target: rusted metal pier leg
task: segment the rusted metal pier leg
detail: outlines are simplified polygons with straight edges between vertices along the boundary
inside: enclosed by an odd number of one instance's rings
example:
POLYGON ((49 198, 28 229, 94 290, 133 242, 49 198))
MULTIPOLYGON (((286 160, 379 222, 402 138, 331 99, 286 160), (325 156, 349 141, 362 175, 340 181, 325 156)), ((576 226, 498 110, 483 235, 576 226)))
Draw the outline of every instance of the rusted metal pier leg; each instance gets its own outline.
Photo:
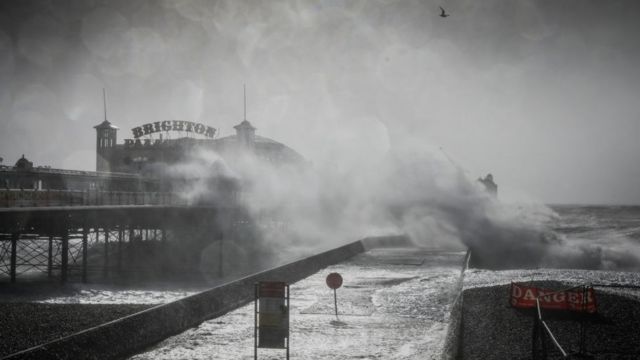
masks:
POLYGON ((132 224, 129 224, 129 234, 128 239, 129 243, 127 247, 127 259, 128 263, 125 266, 129 269, 127 270, 131 270, 132 266, 132 261, 137 258, 136 250, 136 245, 134 240, 135 238, 135 233, 134 228, 132 224))
POLYGON ((48 279, 53 279, 53 251, 54 227, 54 222, 50 216, 47 219, 48 225, 47 227, 49 235, 48 238, 48 246, 47 269, 47 275, 48 279))
POLYGON ((11 252, 10 267, 10 271, 11 283, 15 283, 16 281, 17 265, 17 242, 19 238, 20 234, 18 233, 13 233, 11 239, 11 252))
POLYGON ((83 226, 82 239, 82 282, 85 283, 87 282, 87 269, 88 235, 88 228, 86 224, 86 222, 83 226))
POLYGON ((47 268, 48 278, 52 278, 53 274, 53 235, 49 235, 48 242, 48 257, 47 268))
POLYGON ((109 230, 108 228, 104 228, 103 230, 105 234, 104 251, 104 259, 103 276, 106 278, 108 276, 109 262, 109 230))
POLYGON ((120 224, 118 232, 117 257, 117 265, 118 273, 121 274, 122 270, 122 243, 124 234, 124 230, 120 224))
POLYGON ((68 278, 68 264, 69 242, 69 236, 67 227, 65 225, 62 235, 62 242, 61 265, 61 283, 66 283, 68 278))
POLYGON ((219 245, 219 250, 218 271, 218 275, 221 279, 224 275, 223 263, 224 255, 224 246, 223 248, 224 242, 224 235, 221 231, 218 235, 219 245))

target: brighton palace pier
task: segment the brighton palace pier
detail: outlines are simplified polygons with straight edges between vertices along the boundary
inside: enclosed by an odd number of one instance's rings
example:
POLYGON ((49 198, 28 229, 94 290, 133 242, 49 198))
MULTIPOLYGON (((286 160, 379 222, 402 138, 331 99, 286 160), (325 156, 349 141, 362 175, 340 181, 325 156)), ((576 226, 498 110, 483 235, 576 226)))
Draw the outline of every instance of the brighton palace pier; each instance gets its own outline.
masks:
MULTIPOLYGON (((96 127, 96 171, 54 169, 46 166, 36 166, 23 155, 13 166, 0 165, 0 282, 40 279, 65 282, 70 280, 92 281, 134 279, 151 276, 172 277, 221 277, 229 274, 222 261, 233 262, 228 254, 247 253, 236 249, 251 247, 253 252, 240 262, 258 267, 268 251, 261 248, 258 227, 270 223, 264 219, 255 220, 239 202, 244 184, 235 177, 211 171, 211 176, 204 179, 199 175, 167 170, 191 161, 194 153, 204 150, 218 154, 232 170, 237 157, 249 155, 277 166, 283 165, 304 166, 305 161, 302 156, 284 144, 256 134, 256 128, 246 119, 234 127, 237 134, 219 138, 217 129, 200 123, 177 120, 148 123, 131 129, 131 137, 118 144, 118 128, 106 119, 96 127), (205 184, 209 193, 216 196, 184 197, 184 191, 195 181, 205 184), (203 258, 205 253, 215 258, 203 258)), ((215 166, 202 161, 199 166, 215 166)), ((233 269, 241 272, 253 269, 233 269)))

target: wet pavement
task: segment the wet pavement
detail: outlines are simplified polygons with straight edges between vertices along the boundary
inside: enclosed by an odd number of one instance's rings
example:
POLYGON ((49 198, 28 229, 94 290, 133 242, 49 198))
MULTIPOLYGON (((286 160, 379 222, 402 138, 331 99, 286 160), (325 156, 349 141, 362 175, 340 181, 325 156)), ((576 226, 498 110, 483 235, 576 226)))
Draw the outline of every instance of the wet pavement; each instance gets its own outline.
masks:
POLYGON ((153 305, 162 304, 178 300, 184 297, 196 294, 200 291, 207 290, 204 288, 195 290, 190 288, 186 289, 173 289, 169 290, 163 289, 115 289, 107 287, 102 287, 94 285, 87 286, 83 285, 78 285, 69 296, 60 295, 37 300, 34 302, 56 304, 94 304, 98 305, 109 304, 148 304, 153 305))
MULTIPOLYGON (((290 314, 291 358, 304 359, 440 359, 443 348, 451 306, 457 294, 457 285, 465 252, 437 252, 414 248, 410 249, 373 249, 348 261, 325 269, 290 286, 291 307, 290 314), (333 292, 325 283, 325 277, 332 272, 339 272, 344 279, 343 286, 337 291, 339 316, 335 317, 333 292)), ((131 359, 254 359, 254 305, 252 303, 223 316, 203 323, 199 326, 167 339, 148 351, 137 355, 131 359)), ((259 349, 259 359, 283 359, 285 350, 259 349)))

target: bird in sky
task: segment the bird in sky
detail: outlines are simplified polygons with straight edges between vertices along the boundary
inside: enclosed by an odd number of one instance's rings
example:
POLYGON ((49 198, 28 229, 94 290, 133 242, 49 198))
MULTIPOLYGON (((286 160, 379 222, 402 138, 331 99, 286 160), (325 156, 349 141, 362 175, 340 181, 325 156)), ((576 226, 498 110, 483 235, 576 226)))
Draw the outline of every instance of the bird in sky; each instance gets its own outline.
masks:
POLYGON ((445 18, 451 15, 449 13, 448 15, 442 7, 440 7, 441 11, 441 14, 438 16, 445 18))

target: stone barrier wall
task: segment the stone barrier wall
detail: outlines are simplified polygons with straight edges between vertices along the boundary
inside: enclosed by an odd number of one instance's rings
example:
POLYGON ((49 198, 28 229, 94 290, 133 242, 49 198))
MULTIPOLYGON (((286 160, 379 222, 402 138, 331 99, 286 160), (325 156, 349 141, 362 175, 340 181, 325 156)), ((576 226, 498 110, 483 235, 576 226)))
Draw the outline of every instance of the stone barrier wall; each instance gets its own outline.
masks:
POLYGON ((464 300, 463 295, 464 275, 469 263, 471 255, 471 251, 468 249, 463 262, 461 271, 457 286, 457 295, 451 309, 445 342, 442 355, 442 360, 454 360, 459 358, 462 338, 462 325, 463 321, 462 317, 464 300))

